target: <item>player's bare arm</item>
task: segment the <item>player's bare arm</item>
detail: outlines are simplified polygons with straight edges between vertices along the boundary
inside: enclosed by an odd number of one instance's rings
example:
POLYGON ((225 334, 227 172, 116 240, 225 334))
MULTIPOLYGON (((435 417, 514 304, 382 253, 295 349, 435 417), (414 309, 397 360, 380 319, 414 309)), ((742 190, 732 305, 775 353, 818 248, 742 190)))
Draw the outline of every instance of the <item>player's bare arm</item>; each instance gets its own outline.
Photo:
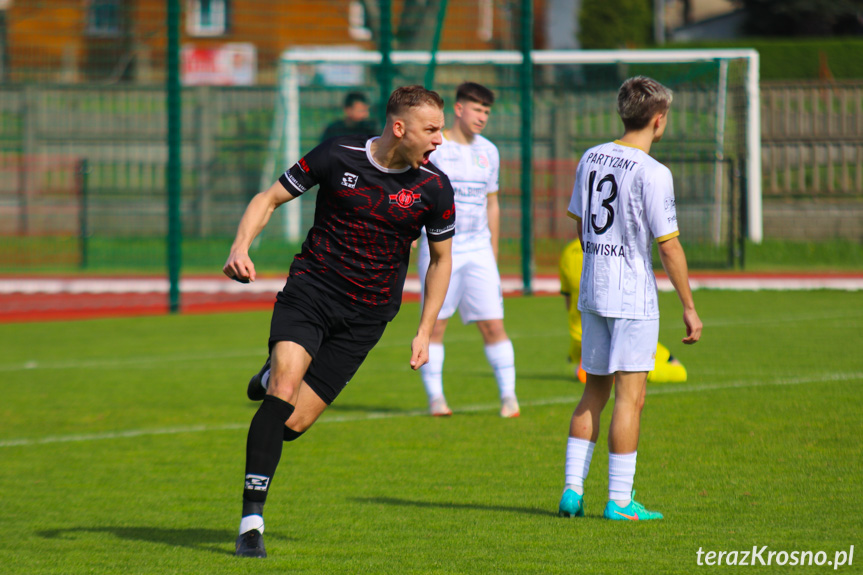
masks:
POLYGON ((658 251, 664 268, 679 297, 684 311, 683 318, 687 334, 681 341, 685 344, 694 344, 700 339, 702 328, 702 323, 696 311, 688 276, 688 267, 684 252, 678 238, 674 237, 658 244, 658 251))
POLYGON ((223 268, 223 273, 228 277, 242 281, 254 281, 256 277, 256 271, 248 253, 251 243, 264 228, 268 222, 273 212, 278 206, 291 200, 295 197, 287 191, 281 183, 277 181, 269 189, 256 195, 248 205, 241 220, 227 260, 223 268))
POLYGON ((452 238, 440 242, 429 241, 429 249, 430 259, 424 287, 425 293, 424 302, 417 334, 411 345, 412 353, 410 363, 412 369, 417 370, 428 361, 428 346, 430 337, 444 301, 449 283, 452 270, 452 259, 451 254, 452 238))
POLYGON ((583 252, 584 250, 583 230, 582 223, 582 219, 576 216, 572 216, 576 223, 576 227, 577 237, 581 246, 583 252))
POLYGON ((500 216, 499 193, 490 193, 487 197, 488 224, 491 236, 491 243, 495 260, 499 262, 499 240, 500 216))

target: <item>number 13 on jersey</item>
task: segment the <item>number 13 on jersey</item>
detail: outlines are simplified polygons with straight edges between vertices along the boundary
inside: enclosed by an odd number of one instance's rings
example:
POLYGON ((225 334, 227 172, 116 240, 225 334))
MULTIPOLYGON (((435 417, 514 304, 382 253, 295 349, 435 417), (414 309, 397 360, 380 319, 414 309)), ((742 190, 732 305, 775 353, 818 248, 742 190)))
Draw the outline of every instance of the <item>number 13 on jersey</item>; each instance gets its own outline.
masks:
POLYGON ((584 234, 589 231, 588 225, 593 229, 594 234, 601 235, 608 231, 613 224, 615 216, 615 208, 613 204, 618 196, 618 185, 613 174, 607 174, 596 183, 597 171, 590 171, 588 186, 588 198, 587 213, 584 219, 584 234), (594 195, 598 196, 597 201, 601 202, 596 214, 593 210, 594 195))

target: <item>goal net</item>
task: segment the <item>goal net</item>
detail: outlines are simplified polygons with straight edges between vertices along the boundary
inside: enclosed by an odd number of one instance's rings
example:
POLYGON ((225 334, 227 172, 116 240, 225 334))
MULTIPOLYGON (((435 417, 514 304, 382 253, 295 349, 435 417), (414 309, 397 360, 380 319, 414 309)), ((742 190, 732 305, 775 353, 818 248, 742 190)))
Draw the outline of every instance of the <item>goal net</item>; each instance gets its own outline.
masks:
MULTIPOLYGON (((675 91, 664 140, 652 148, 651 155, 671 169, 674 180, 681 237, 692 267, 717 268, 734 266, 742 255, 743 236, 760 242, 760 125, 758 101, 758 54, 753 50, 640 50, 632 51, 534 51, 527 92, 521 52, 392 52, 393 86, 427 83, 429 77, 446 102, 448 126, 452 121, 451 109, 456 86, 467 79, 487 85, 497 96, 485 135, 500 149, 501 271, 512 274, 528 268, 539 274, 554 274, 562 246, 576 237, 574 226, 566 213, 579 157, 588 147, 621 137, 623 128, 616 113, 616 94, 623 80, 634 75, 650 75, 675 91), (525 168, 531 177, 522 179, 525 168), (531 260, 525 268, 523 258, 531 260)), ((380 52, 293 49, 282 54, 274 125, 261 181, 262 189, 318 142, 326 125, 341 116, 342 101, 348 92, 364 92, 371 102, 384 102, 390 90, 379 87, 380 52)), ((314 202, 302 198, 283 211, 283 224, 267 231, 293 241, 300 240, 310 224, 314 202)), ((374 119, 381 125, 381 106, 372 106, 374 119)))

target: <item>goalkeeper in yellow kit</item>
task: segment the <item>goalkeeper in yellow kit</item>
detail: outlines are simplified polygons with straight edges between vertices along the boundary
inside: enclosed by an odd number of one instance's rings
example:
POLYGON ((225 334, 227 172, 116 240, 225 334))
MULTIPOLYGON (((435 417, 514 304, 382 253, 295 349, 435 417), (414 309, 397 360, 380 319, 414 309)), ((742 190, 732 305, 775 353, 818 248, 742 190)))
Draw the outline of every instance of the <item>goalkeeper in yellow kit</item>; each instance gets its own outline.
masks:
MULTIPOLYGON (((582 268, 583 254, 580 242, 576 239, 566 246, 562 252, 559 265, 560 285, 560 292, 564 296, 568 313, 570 340, 569 357, 573 365, 577 365, 576 376, 581 383, 586 383, 586 374, 581 365, 581 348, 582 336, 581 315, 577 307, 579 287, 582 268)), ((655 368, 648 373, 647 381, 654 383, 681 383, 687 381, 687 373, 685 367, 675 358, 671 354, 670 350, 660 343, 657 343, 655 368)))

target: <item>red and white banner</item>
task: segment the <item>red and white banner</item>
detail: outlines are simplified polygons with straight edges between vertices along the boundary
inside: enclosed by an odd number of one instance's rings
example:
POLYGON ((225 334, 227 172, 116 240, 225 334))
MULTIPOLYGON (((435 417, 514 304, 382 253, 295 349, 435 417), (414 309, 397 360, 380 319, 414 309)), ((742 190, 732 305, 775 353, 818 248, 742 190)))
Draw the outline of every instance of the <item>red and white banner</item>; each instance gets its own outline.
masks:
POLYGON ((183 46, 181 53, 182 84, 188 86, 203 85, 226 86, 246 86, 255 84, 257 67, 256 52, 255 45, 248 43, 228 43, 216 48, 205 48, 188 45, 183 46))

